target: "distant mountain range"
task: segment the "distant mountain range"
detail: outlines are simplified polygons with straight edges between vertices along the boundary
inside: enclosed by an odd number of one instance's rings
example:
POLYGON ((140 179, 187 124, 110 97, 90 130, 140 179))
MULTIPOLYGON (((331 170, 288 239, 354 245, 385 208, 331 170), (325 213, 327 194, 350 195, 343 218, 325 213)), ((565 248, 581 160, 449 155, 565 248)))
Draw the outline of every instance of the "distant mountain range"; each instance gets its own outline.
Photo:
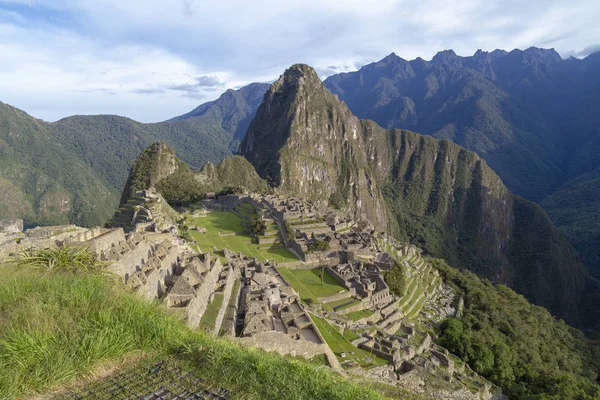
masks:
POLYGON ((561 230, 576 247, 582 259, 596 276, 600 274, 600 198, 588 194, 600 192, 600 73, 600 52, 581 59, 570 58, 564 61, 554 50, 531 48, 526 50, 479 52, 470 57, 459 57, 451 50, 439 52, 430 62, 419 58, 408 62, 392 53, 382 60, 362 67, 359 71, 334 75, 325 80, 325 85, 344 102, 358 117, 371 119, 386 128, 401 128, 450 140, 481 155, 512 191, 530 200, 540 202, 561 230))

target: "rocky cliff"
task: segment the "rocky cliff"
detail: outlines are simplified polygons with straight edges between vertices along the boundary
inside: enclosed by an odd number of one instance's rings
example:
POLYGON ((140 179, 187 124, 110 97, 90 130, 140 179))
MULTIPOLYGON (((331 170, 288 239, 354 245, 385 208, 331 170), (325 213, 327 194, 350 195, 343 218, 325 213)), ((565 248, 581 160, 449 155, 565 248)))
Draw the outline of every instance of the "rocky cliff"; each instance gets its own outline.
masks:
POLYGON ((453 265, 470 269, 496 282, 513 286, 535 303, 546 307, 556 314, 575 324, 580 322, 577 308, 586 279, 584 271, 569 245, 539 206, 511 194, 499 178, 480 157, 446 140, 438 140, 402 130, 385 130, 373 122, 356 118, 343 103, 326 89, 313 69, 305 65, 293 65, 271 86, 257 112, 240 147, 240 151, 255 167, 258 173, 280 192, 304 198, 317 203, 324 202, 373 221, 378 227, 423 247, 431 254, 445 258, 453 265))
POLYGON ((367 140, 364 123, 351 114, 348 108, 327 90, 313 69, 305 65, 294 65, 271 86, 257 112, 240 147, 240 153, 254 165, 258 173, 280 192, 303 198, 316 204, 328 204, 374 222, 382 230, 388 229, 389 213, 377 182, 371 175, 367 153, 367 140))

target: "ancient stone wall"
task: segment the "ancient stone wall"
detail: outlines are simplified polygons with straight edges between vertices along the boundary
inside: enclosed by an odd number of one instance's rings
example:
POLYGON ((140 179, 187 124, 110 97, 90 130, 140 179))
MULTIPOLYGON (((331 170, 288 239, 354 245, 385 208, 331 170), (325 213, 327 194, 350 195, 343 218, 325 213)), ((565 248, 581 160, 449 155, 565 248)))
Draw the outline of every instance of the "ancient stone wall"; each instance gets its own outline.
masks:
POLYGON ((123 228, 116 228, 100 234, 99 236, 94 237, 86 242, 83 242, 89 247, 90 251, 95 252, 95 254, 99 255, 104 252, 110 250, 113 245, 117 245, 120 243, 125 241, 125 236, 123 228))
POLYGON ((351 297, 355 294, 355 290, 356 289, 352 288, 350 289, 345 291, 341 293, 339 293, 326 297, 318 298, 319 302, 326 303, 340 300, 351 297))
POLYGON ((175 246, 168 250, 169 251, 165 257, 160 261, 160 267, 152 271, 147 278, 147 283, 138 290, 138 294, 147 300, 152 300, 156 298, 161 298, 166 292, 166 280, 172 276, 178 263, 179 248, 175 246))
POLYGON ((215 290, 218 279, 223 267, 218 257, 216 257, 214 263, 210 271, 205 275, 204 280, 198 289, 194 298, 191 300, 187 309, 188 323, 192 328, 197 328, 204 313, 207 307, 210 296, 211 297, 215 290))
POLYGON ((273 331, 268 332, 260 332, 248 337, 235 338, 242 344, 248 346, 261 348, 269 352, 274 351, 282 355, 300 356, 309 359, 321 354, 326 354, 328 347, 326 344, 318 344, 305 340, 300 339, 298 340, 286 335, 273 331))
POLYGON ((21 219, 2 219, 4 220, 0 220, 0 232, 18 233, 23 231, 23 220, 21 219))
POLYGON ((345 308, 338 310, 336 310, 336 313, 343 315, 345 315, 351 312, 358 311, 360 311, 368 307, 364 304, 364 300, 367 300, 365 299, 364 299, 359 303, 350 307, 345 308))
POLYGON ((125 279, 140 269, 143 264, 149 260, 153 252, 153 247, 151 242, 144 240, 139 243, 134 249, 126 253, 117 261, 107 267, 108 271, 125 279))
POLYGON ((232 295, 232 290, 236 279, 236 275, 233 267, 230 267, 228 273, 224 289, 224 295, 222 304, 218 315, 216 319, 215 326, 213 332, 214 335, 218 335, 224 318, 227 312, 229 305, 230 299, 232 295))

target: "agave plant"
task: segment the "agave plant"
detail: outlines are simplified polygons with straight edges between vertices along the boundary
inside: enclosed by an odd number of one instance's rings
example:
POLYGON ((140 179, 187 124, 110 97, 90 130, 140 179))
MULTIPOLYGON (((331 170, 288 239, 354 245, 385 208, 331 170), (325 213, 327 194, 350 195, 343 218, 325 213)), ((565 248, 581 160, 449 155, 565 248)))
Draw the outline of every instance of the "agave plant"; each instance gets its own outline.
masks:
POLYGON ((26 266, 43 269, 49 272, 93 272, 97 270, 100 264, 96 256, 91 253, 87 247, 67 246, 64 244, 55 248, 39 249, 32 248, 23 250, 14 260, 17 265, 26 266))

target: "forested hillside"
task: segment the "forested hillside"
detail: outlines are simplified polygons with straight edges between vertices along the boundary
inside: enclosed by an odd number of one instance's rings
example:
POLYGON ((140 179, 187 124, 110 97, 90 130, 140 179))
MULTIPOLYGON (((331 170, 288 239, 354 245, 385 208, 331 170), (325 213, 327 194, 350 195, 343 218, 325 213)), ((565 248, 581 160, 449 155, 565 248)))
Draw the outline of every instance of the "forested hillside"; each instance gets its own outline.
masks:
POLYGON ((236 148, 268 86, 264 84, 251 84, 237 91, 229 90, 216 100, 205 104, 187 114, 162 123, 144 124, 122 117, 110 115, 74 116, 52 123, 38 120, 11 106, 0 104, 0 150, 1 154, 0 185, 1 218, 23 217, 27 226, 73 222, 83 226, 101 225, 111 216, 117 206, 131 166, 140 152, 152 143, 162 141, 173 147, 192 168, 198 169, 208 162, 219 162, 236 148))

